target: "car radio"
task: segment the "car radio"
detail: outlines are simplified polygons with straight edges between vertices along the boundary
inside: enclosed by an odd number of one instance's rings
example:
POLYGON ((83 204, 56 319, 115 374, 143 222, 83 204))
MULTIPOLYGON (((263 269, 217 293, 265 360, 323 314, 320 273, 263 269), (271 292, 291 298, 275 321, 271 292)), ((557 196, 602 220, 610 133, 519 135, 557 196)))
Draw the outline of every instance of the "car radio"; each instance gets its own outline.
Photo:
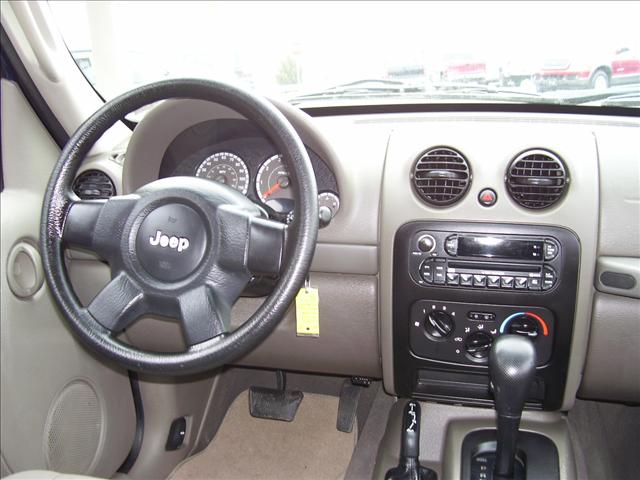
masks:
POLYGON ((524 291, 546 291, 552 289, 558 281, 557 265, 561 264, 561 249, 558 241, 551 237, 532 237, 516 235, 501 235, 446 232, 448 231, 416 231, 410 244, 412 248, 410 254, 410 274, 414 281, 420 285, 464 288, 524 291))

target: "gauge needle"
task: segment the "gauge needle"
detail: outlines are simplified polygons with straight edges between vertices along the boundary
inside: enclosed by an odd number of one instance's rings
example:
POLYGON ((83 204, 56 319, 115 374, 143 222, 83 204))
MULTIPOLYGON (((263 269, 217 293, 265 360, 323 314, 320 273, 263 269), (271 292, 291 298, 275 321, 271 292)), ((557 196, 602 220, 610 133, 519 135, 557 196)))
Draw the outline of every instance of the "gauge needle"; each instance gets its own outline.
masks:
POLYGON ((263 195, 263 196, 265 199, 267 198, 281 188, 281 186, 280 182, 278 182, 275 184, 266 191, 263 195))

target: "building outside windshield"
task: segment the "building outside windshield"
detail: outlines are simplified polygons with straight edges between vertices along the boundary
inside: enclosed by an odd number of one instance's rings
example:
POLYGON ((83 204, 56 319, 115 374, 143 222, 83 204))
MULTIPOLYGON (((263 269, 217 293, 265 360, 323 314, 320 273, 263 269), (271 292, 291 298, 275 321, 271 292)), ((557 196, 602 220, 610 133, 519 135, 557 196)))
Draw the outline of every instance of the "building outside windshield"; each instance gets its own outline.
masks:
POLYGON ((166 78, 199 77, 225 81, 303 106, 356 105, 373 103, 476 102, 548 103, 639 107, 640 103, 640 37, 637 26, 640 10, 638 2, 277 2, 137 2, 50 1, 50 5, 70 51, 79 67, 101 95, 108 99, 139 85, 166 78))

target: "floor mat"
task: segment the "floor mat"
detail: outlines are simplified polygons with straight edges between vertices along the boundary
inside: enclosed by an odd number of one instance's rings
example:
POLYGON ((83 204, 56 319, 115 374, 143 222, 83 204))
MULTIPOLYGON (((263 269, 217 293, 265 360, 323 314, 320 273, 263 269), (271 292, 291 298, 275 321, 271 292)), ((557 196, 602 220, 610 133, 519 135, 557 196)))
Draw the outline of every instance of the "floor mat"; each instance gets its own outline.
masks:
POLYGON ((286 422, 254 418, 249 415, 248 392, 244 391, 231 405, 216 436, 205 450, 178 466, 170 478, 174 480, 230 480, 263 479, 333 480, 343 478, 355 447, 357 437, 356 426, 350 434, 339 432, 336 428, 338 397, 306 393, 293 422, 286 422))
POLYGON ((577 400, 574 407, 568 414, 569 424, 572 431, 574 440, 578 443, 586 469, 583 476, 591 480, 635 480, 639 478, 640 464, 640 407, 636 406, 632 407, 611 403, 577 400))

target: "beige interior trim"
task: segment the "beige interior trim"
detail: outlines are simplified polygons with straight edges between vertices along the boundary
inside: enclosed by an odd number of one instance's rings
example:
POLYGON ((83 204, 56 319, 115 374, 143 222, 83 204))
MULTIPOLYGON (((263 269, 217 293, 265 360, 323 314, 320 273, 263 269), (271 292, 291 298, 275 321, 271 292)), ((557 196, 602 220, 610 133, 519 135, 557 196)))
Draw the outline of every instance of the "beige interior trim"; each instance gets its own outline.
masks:
MULTIPOLYGON (((127 455, 132 444, 135 426, 135 415, 130 385, 127 372, 87 351, 71 333, 44 285, 27 301, 14 296, 8 286, 6 271, 9 251, 17 242, 24 241, 37 248, 43 195, 51 170, 59 155, 59 150, 15 84, 3 79, 0 84, 2 101, 2 118, 11 120, 2 122, 2 156, 5 187, 0 196, 1 209, 0 248, 1 271, 0 364, 2 370, 0 392, 0 425, 2 454, 11 472, 35 468, 46 469, 46 425, 52 405, 65 386, 77 381, 84 381, 95 391, 101 411, 103 425, 94 462, 85 473, 109 477, 113 475, 127 455)), ((72 422, 73 418, 61 418, 62 425, 72 422)))
POLYGON ((395 232, 404 223, 420 219, 451 221, 493 222, 525 224, 558 225, 576 232, 581 244, 580 271, 571 355, 562 409, 571 409, 580 381, 588 342, 599 219, 598 153, 591 128, 556 123, 557 116, 486 114, 475 114, 467 119, 461 115, 425 114, 418 117, 423 120, 397 126, 391 137, 386 158, 381 197, 380 229, 380 325, 385 389, 390 393, 395 393, 393 370, 392 325, 392 296, 393 248, 395 232), (503 179, 506 167, 515 156, 526 149, 543 147, 555 152, 566 162, 571 178, 569 192, 559 204, 542 212, 529 211, 516 205, 507 194, 503 179), (432 208, 421 202, 410 186, 409 174, 415 160, 426 148, 445 144, 459 150, 468 158, 473 174, 473 180, 469 191, 463 200, 449 208, 432 208), (498 194, 498 203, 491 208, 483 208, 476 200, 479 191, 486 187, 492 187, 498 194), (542 118, 549 118, 548 124, 537 121, 542 118))

